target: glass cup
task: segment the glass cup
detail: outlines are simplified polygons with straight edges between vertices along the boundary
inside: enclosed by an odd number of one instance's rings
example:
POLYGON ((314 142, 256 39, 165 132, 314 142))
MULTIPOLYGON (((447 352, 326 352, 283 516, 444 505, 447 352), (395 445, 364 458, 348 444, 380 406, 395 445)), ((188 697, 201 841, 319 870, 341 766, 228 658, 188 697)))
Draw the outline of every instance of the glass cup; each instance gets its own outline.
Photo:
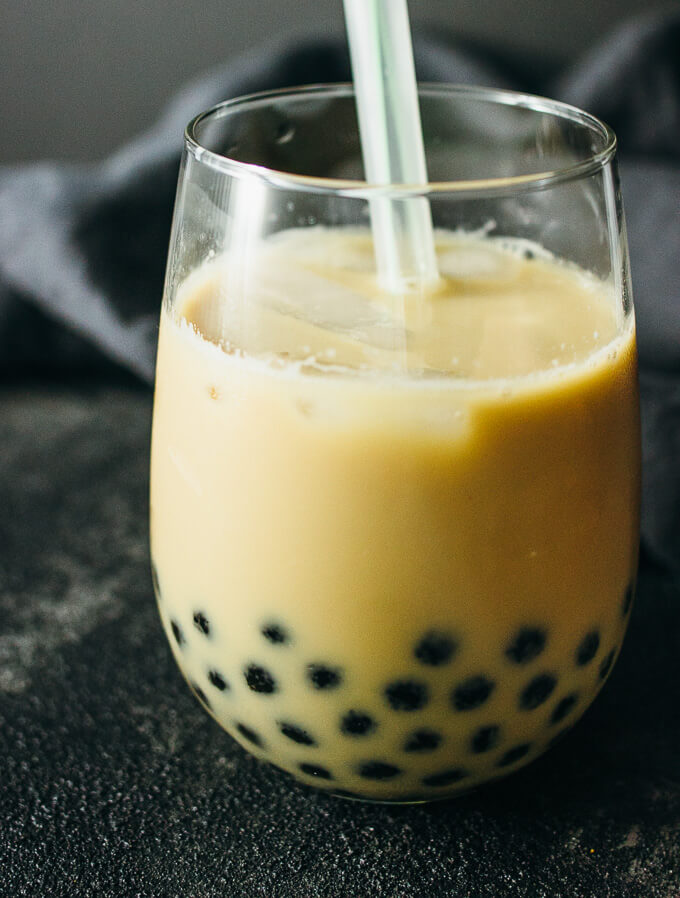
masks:
POLYGON ((353 92, 348 85, 272 92, 230 101, 194 118, 186 132, 161 316, 152 445, 150 538, 160 616, 179 667, 203 707, 248 751, 307 783, 339 795, 377 801, 412 802, 439 799, 516 770, 543 752, 583 715, 611 671, 627 626, 637 562, 640 459, 635 337, 625 232, 612 131, 587 113, 546 99, 497 90, 446 86, 423 86, 420 97, 430 185, 367 186, 363 180, 353 92), (398 296, 380 289, 369 226, 375 203, 404 204, 422 195, 429 200, 436 236, 440 282, 427 288, 411 282, 398 296))

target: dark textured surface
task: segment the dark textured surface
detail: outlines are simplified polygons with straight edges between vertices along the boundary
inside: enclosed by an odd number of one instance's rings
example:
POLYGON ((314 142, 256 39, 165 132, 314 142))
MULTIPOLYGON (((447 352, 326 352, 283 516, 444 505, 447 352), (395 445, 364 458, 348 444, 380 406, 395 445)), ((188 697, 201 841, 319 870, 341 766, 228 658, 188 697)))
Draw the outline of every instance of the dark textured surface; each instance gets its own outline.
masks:
MULTIPOLYGON (((13 389, 0 395, 0 488, 3 513, 0 517, 0 888, 1 898, 171 896, 179 898, 346 898, 437 898, 441 896, 556 898, 677 898, 680 894, 680 668, 678 648, 680 590, 666 569, 643 554, 639 591, 623 653, 607 686, 581 723, 547 756, 505 781, 450 802, 425 807, 391 808, 341 801, 295 785, 287 777, 252 760, 201 709, 178 674, 156 616, 147 551, 147 477, 150 398, 135 390, 13 389)), ((662 401, 668 388, 677 409, 678 387, 649 385, 647 430, 669 426, 662 401)))

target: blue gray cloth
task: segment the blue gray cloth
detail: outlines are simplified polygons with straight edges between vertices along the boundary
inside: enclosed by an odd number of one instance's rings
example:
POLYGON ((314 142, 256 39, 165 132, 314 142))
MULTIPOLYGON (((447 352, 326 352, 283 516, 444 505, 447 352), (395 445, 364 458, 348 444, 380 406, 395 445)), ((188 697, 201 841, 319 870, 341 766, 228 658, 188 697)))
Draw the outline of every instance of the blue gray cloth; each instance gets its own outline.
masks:
MULTIPOLYGON (((101 369, 104 358, 151 384, 160 296, 184 126, 195 114, 221 100, 259 90, 319 82, 347 81, 350 76, 347 50, 341 38, 304 39, 288 37, 250 53, 192 82, 175 98, 152 128, 99 163, 85 165, 45 163, 0 168, 0 356, 4 377, 101 369)), ((648 549, 672 566, 680 565, 680 13, 678 7, 630 21, 561 73, 542 76, 529 62, 522 70, 491 51, 448 43, 434 35, 415 35, 416 64, 420 80, 470 83, 528 90, 574 103, 610 123, 619 136, 622 183, 628 224, 642 373, 645 496, 642 533, 648 549)))

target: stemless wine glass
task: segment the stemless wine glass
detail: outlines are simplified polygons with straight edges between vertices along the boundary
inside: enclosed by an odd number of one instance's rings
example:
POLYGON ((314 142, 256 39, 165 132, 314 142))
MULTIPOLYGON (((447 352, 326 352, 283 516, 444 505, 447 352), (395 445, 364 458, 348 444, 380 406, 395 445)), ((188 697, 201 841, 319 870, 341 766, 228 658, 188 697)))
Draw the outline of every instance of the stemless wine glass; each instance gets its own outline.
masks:
POLYGON ((352 87, 326 86, 267 93, 227 102, 199 116, 187 127, 161 317, 153 430, 151 489, 151 540, 158 608, 177 663, 204 708, 247 750, 308 783, 340 795, 379 801, 412 802, 441 798, 517 769, 547 749, 589 706, 612 668, 626 630, 637 562, 640 460, 634 324, 614 136, 604 124, 571 106, 527 95, 477 88, 426 86, 419 91, 430 184, 381 187, 364 184, 352 87), (436 287, 388 295, 377 283, 370 228, 371 204, 405 202, 427 196, 435 228, 440 279, 436 287))

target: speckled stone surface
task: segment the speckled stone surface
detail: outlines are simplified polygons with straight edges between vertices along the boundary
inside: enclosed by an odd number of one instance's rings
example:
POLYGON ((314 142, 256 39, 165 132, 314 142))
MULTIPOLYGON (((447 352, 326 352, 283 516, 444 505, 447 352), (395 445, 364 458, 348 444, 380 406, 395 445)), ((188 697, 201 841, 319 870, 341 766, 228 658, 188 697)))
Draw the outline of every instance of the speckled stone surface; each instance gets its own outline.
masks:
POLYGON ((343 898, 468 896, 472 898, 678 898, 680 894, 680 583, 643 552, 638 595, 623 653, 609 682, 581 723, 552 752, 510 779, 447 803, 402 809, 346 802, 299 787, 281 773, 256 763, 205 714, 182 681, 161 631, 152 594, 147 545, 147 475, 151 401, 148 393, 131 389, 13 388, 0 393, 0 895, 4 898, 74 896, 188 898, 343 898))

